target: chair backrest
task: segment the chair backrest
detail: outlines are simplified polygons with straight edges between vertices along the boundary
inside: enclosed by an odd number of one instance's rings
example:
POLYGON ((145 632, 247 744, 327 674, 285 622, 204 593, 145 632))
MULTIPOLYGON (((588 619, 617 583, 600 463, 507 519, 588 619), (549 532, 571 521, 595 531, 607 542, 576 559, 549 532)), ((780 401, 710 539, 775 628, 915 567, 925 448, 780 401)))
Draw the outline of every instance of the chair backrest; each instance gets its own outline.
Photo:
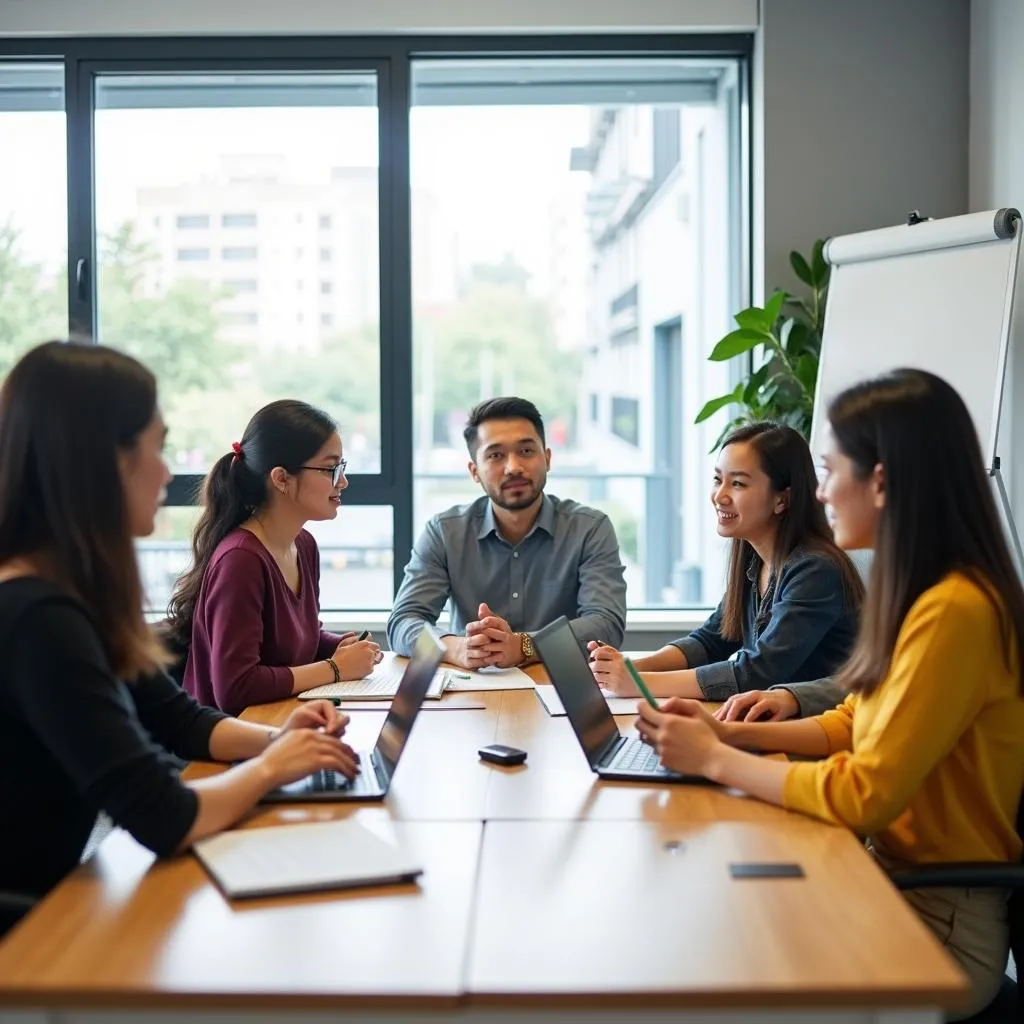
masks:
MULTIPOLYGON (((1008 905, 1008 918, 1011 952, 1017 969, 1018 977, 1017 993, 1019 1006, 1024 1009, 1024 981, 1021 977, 1021 972, 1024 968, 1024 889, 1018 888, 1011 892, 1008 905)), ((1016 826, 1017 832, 1024 844, 1024 798, 1022 798, 1018 811, 1016 826)), ((1024 863, 1024 853, 1022 853, 1022 863, 1024 863)))
POLYGON ((21 893, 3 889, 0 893, 0 937, 2 937, 34 907, 36 901, 34 897, 21 893))
POLYGON ((154 628, 163 641, 165 645, 174 658, 174 660, 167 670, 167 674, 177 682, 179 686, 183 684, 183 679, 189 651, 189 646, 175 641, 170 634, 168 620, 161 620, 154 628))

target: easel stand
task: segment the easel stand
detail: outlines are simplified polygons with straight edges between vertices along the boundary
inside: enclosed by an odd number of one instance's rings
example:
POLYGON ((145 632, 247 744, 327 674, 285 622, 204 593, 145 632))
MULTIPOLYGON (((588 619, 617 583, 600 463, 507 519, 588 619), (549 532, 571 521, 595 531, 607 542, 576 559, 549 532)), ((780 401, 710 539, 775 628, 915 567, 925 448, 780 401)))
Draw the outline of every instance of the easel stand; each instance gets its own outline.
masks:
POLYGON ((1024 576, 1024 552, 1011 507, 1007 490, 1001 473, 1000 460, 997 455, 988 474, 995 480, 1007 527, 1016 557, 1018 570, 1024 576))

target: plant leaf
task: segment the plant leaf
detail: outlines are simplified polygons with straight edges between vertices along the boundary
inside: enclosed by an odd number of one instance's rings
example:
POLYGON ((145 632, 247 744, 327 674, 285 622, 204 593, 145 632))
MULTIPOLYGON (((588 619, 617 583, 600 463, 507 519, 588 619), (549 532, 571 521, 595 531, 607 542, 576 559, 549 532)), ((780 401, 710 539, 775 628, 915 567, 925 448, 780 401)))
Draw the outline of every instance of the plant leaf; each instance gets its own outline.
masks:
POLYGON ((794 272, 798 278, 805 284, 813 287, 814 283, 814 279, 811 269, 806 260, 798 251, 791 251, 789 259, 794 272))
POLYGON ((779 340, 781 345, 788 353, 790 348, 789 341, 791 333, 797 323, 796 318, 791 316, 784 321, 779 331, 779 340))
POLYGON ((695 419, 694 423, 698 424, 709 418, 721 409, 731 404, 741 401, 743 390, 743 385, 739 384, 731 393, 707 401, 695 419))
POLYGON ((744 388, 741 397, 743 402, 749 406, 753 404, 761 387, 762 387, 766 379, 770 367, 770 363, 765 363, 751 375, 744 388))
POLYGON ((790 318, 784 325, 780 337, 781 342, 787 353, 792 358, 812 349, 812 333, 809 327, 804 323, 796 318, 790 318))
POLYGON ((819 289, 826 283, 829 275, 829 266, 823 256, 823 249, 824 241, 819 239, 814 244, 812 252, 812 264, 813 286, 819 289))
POLYGON ((718 362, 725 361, 752 349, 764 341, 765 335, 756 331, 747 329, 740 329, 727 335, 718 342, 710 355, 709 360, 718 362))
POLYGON ((806 352, 800 355, 795 365, 796 376, 807 392, 813 395, 816 386, 818 371, 818 358, 811 354, 806 352))
POLYGON ((765 309, 753 306, 736 313, 734 318, 739 327, 743 329, 758 331, 762 334, 767 334, 771 329, 774 323, 774 319, 769 317, 765 309))
POLYGON ((766 304, 764 309, 765 315, 769 330, 773 328, 781 312, 783 306, 788 298, 788 294, 782 290, 776 290, 766 304))

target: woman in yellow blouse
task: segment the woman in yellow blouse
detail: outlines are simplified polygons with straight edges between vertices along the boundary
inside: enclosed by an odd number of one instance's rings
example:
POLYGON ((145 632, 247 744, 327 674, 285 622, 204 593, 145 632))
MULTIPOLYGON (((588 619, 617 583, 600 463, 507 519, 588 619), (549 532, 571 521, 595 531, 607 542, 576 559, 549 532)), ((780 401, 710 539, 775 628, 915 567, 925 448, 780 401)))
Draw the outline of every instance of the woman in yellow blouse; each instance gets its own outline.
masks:
MULTIPOLYGON (((973 423, 959 394, 939 377, 917 370, 901 370, 846 390, 829 407, 830 436, 819 497, 830 509, 837 544, 846 549, 875 548, 858 644, 838 679, 850 693, 844 704, 818 717, 788 722, 719 722, 697 702, 672 698, 658 712, 641 703, 638 727, 669 768, 698 774, 778 805, 847 827, 867 837, 873 853, 887 870, 935 861, 1020 861, 1022 848, 1014 825, 1024 786, 1024 702, 1020 654, 1024 648, 1024 597, 996 510, 973 423), (785 763, 760 759, 738 747, 821 757, 817 762, 785 763)), ((972 979, 973 1013, 989 1003, 1000 985, 1008 957, 1007 894, 975 889, 934 889, 906 893, 908 900, 972 979)))

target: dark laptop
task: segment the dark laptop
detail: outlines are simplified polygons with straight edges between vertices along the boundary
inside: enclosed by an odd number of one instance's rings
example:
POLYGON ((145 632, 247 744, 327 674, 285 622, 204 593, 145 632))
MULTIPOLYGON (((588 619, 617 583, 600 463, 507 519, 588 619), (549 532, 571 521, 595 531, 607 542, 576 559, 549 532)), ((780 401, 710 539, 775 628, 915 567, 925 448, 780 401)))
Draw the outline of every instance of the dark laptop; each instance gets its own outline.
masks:
POLYGON ((698 783, 708 782, 702 777, 672 772, 661 765, 655 750, 637 738, 627 738, 621 734, 567 619, 563 616, 533 635, 534 643, 564 707, 568 718, 592 770, 602 779, 698 783))
POLYGON ((263 798, 263 802, 352 801, 381 800, 387 795, 394 773, 426 694, 434 678, 444 652, 442 647, 425 628, 419 636, 373 750, 360 753, 360 773, 351 781, 340 773, 327 770, 319 772, 270 792, 263 798))

